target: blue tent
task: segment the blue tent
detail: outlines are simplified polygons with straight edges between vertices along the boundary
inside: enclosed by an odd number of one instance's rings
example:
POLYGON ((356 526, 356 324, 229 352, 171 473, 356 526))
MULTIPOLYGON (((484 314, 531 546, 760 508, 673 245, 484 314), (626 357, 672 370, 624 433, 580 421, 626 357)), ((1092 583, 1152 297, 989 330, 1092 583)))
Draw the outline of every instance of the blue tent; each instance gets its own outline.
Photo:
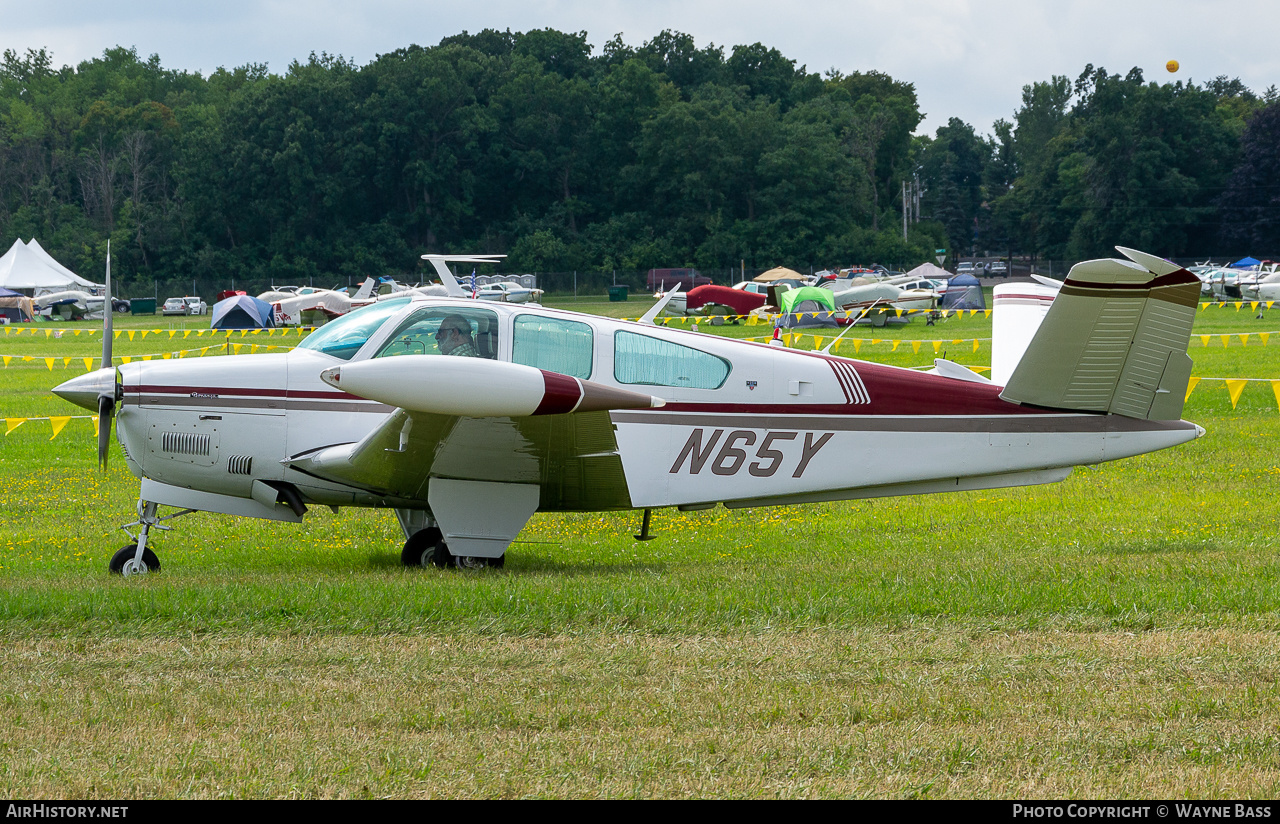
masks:
POLYGON ((1229 268, 1250 268, 1255 267, 1261 264, 1260 260, 1250 257, 1246 257, 1233 263, 1229 264, 1229 268))
POLYGON ((949 278, 947 291, 943 294, 939 309, 947 310, 980 309, 986 309, 984 293, 978 280, 973 275, 962 274, 949 278))
POLYGON ((274 326, 273 308, 271 304, 258 298, 245 295, 238 295, 222 300, 214 305, 211 315, 211 329, 246 329, 269 328, 274 326))

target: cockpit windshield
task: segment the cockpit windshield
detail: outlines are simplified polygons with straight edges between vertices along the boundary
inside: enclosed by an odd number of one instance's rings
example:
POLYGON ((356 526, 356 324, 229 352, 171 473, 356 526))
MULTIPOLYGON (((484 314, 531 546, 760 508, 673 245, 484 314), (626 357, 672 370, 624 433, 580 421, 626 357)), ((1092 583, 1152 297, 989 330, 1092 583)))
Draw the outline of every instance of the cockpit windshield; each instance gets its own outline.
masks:
POLYGON ((389 317, 405 307, 411 298, 384 301, 356 310, 328 323, 304 339, 297 348, 314 350, 345 360, 350 360, 369 338, 389 317))

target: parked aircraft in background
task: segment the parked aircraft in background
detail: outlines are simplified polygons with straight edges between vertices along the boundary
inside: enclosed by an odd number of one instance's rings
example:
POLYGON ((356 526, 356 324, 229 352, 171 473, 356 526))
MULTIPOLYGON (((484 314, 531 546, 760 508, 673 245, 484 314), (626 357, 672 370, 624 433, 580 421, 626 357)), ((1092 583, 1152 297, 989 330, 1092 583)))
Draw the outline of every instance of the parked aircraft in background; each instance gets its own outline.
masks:
POLYGON ((406 565, 500 566, 511 543, 535 511, 644 510, 659 508, 750 507, 1061 482, 1078 465, 1109 461, 1186 443, 1204 432, 1180 417, 1192 365, 1186 349, 1200 289, 1195 277, 1172 263, 1124 248, 1125 260, 1092 260, 1073 267, 1003 387, 953 363, 934 374, 651 325, 658 305, 637 323, 521 304, 481 303, 466 298, 444 263, 493 263, 494 256, 429 256, 451 297, 406 296, 376 303, 332 321, 287 354, 230 356, 194 361, 139 361, 74 377, 53 391, 101 415, 99 455, 105 461, 112 414, 128 467, 141 481, 136 540, 114 555, 109 569, 130 575, 160 569, 150 542, 162 506, 297 522, 314 506, 387 508, 394 512, 406 537, 401 556, 406 565))

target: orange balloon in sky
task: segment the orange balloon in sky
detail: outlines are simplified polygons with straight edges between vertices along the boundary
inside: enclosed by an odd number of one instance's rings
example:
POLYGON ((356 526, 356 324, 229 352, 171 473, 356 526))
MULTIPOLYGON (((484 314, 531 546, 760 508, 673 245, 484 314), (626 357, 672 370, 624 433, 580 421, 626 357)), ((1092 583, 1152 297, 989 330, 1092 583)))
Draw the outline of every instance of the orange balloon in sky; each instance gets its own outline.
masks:
POLYGON ((1171 60, 1166 63, 1166 68, 1168 72, 1173 73, 1177 72, 1179 68, 1179 63, 1175 60, 1171 60))

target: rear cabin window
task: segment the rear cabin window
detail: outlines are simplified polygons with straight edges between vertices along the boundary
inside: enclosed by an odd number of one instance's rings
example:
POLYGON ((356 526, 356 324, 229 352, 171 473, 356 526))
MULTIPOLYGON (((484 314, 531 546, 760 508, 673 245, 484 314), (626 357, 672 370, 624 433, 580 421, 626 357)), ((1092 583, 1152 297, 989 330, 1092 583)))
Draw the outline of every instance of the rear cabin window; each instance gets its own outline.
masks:
POLYGON ((614 377, 619 383, 704 389, 716 389, 723 385, 731 369, 730 364, 722 358, 690 347, 636 333, 618 331, 614 339, 614 377))
POLYGON ((420 309, 410 315, 374 356, 379 358, 406 355, 450 355, 496 359, 498 351, 498 321, 496 313, 488 310, 437 306, 420 309))
POLYGON ((592 372, 593 346, 594 333, 591 327, 585 323, 522 313, 514 319, 512 361, 521 364, 582 379, 588 379, 592 372))

